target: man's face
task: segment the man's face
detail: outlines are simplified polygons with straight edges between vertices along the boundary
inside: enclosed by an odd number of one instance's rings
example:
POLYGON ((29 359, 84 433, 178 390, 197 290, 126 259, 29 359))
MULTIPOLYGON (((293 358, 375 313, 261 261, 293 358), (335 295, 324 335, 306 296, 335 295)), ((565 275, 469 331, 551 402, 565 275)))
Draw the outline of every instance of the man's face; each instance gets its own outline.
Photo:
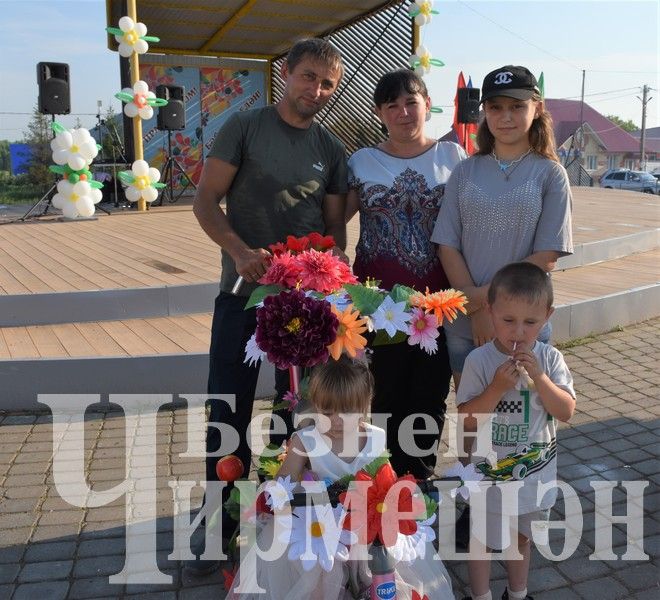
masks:
POLYGON ((292 109, 304 118, 311 118, 324 107, 338 86, 341 78, 339 70, 306 56, 290 71, 286 62, 282 69, 282 74, 286 81, 284 97, 292 109))

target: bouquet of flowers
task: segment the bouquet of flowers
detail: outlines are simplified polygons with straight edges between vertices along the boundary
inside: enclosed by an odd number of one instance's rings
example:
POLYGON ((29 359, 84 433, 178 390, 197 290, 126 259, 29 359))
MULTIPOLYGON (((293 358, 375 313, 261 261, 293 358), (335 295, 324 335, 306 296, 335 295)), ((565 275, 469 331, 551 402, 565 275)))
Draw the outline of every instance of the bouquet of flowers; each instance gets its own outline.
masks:
POLYGON ((418 345, 431 355, 437 351, 438 329, 446 318, 450 322, 455 319, 459 311, 465 313, 466 298, 462 292, 451 289, 432 293, 427 289, 423 293, 397 283, 392 290, 379 289, 377 281, 358 282, 347 265, 327 250, 335 246, 332 237, 314 233, 300 238, 289 236, 287 242, 270 246, 273 255, 269 269, 259 281, 262 285, 255 290, 249 299, 246 308, 257 307, 257 329, 246 347, 246 362, 253 364, 266 357, 279 368, 310 367, 327 361, 331 357, 336 360, 344 352, 353 357, 367 346, 366 331, 374 333, 373 345, 407 341, 411 345, 418 345))

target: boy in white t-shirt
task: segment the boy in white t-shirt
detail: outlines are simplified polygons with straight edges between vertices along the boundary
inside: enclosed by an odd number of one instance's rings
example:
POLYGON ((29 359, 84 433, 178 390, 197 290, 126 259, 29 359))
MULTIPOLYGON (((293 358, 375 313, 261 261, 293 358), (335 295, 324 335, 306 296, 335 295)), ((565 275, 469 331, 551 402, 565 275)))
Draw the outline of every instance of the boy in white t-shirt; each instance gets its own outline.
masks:
MULTIPOLYGON (((472 461, 485 477, 485 481, 500 482, 522 482, 515 512, 510 503, 500 501, 500 490, 488 489, 485 532, 473 526, 471 548, 506 550, 516 538, 521 560, 506 560, 508 583, 502 600, 532 599, 526 594, 529 568, 531 528, 533 521, 548 521, 549 511, 556 499, 556 488, 537 501, 537 485, 554 481, 556 477, 556 420, 569 421, 575 407, 575 395, 571 375, 560 352, 548 344, 537 341, 537 335, 552 313, 553 292, 550 277, 540 268, 529 262, 511 263, 499 270, 491 282, 488 293, 488 307, 496 338, 468 354, 456 399, 459 413, 466 415, 465 432, 477 430, 477 415, 494 415, 490 424, 493 454, 486 458, 473 455, 472 461)), ((491 600, 490 580, 490 562, 486 555, 484 560, 469 560, 468 565, 472 600, 491 600)))

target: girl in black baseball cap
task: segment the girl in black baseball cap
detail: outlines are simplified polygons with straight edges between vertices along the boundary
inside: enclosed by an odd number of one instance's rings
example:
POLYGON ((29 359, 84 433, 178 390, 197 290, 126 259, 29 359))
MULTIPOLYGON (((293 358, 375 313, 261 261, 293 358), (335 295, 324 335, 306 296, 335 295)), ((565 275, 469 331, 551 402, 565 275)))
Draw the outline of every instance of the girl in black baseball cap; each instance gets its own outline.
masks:
MULTIPOLYGON (((571 192, 566 170, 558 163, 550 114, 545 109, 536 78, 526 67, 507 65, 486 74, 482 89, 483 119, 479 126, 476 140, 478 152, 455 167, 446 185, 443 200, 431 240, 438 244, 442 264, 452 287, 463 290, 468 298, 468 315, 460 315, 453 323, 444 325, 452 371, 458 393, 468 396, 474 388, 475 372, 473 368, 463 369, 465 358, 478 346, 485 345, 493 339, 494 331, 487 305, 487 296, 490 283, 495 273, 509 263, 523 261, 531 262, 549 273, 560 257, 572 253, 571 192)), ((510 518, 518 524, 518 533, 510 537, 511 545, 502 540, 499 548, 488 542, 490 548, 506 551, 516 548, 524 560, 506 560, 508 583, 502 600, 530 599, 527 594, 530 548, 530 536, 525 523, 547 519, 547 505, 542 512, 524 499, 532 484, 520 491, 518 513, 510 518)), ((490 561, 485 560, 468 560, 468 567, 472 600, 492 600, 490 588, 490 561)), ((546 325, 537 338, 548 343, 551 331, 546 325)), ((483 532, 473 529, 472 542, 482 539, 483 532)), ((501 515, 494 508, 495 522, 501 515)))

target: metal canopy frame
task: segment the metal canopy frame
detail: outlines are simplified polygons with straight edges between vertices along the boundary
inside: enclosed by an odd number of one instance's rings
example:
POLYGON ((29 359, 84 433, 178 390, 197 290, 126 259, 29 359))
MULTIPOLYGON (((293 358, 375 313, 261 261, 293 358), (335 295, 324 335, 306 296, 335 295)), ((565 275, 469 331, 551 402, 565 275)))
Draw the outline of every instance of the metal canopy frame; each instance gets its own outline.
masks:
MULTIPOLYGON (((341 52, 345 65, 345 73, 339 90, 317 118, 342 140, 349 153, 361 147, 376 144, 384 138, 380 123, 372 113, 372 93, 378 78, 386 71, 407 66, 417 38, 417 28, 407 13, 412 0, 192 0, 136 0, 138 20, 147 24, 149 34, 160 37, 160 43, 150 45, 150 51, 144 58, 146 62, 159 62, 159 57, 169 63, 178 55, 183 62, 205 60, 221 65, 224 61, 247 59, 254 65, 261 63, 269 76, 268 102, 275 103, 281 98, 284 87, 280 74, 280 67, 289 48, 298 40, 307 37, 324 37, 333 43, 341 52)), ((120 17, 126 14, 126 0, 106 0, 107 25, 116 27, 120 17)), ((116 51, 117 45, 114 36, 108 34, 108 48, 116 51)))

